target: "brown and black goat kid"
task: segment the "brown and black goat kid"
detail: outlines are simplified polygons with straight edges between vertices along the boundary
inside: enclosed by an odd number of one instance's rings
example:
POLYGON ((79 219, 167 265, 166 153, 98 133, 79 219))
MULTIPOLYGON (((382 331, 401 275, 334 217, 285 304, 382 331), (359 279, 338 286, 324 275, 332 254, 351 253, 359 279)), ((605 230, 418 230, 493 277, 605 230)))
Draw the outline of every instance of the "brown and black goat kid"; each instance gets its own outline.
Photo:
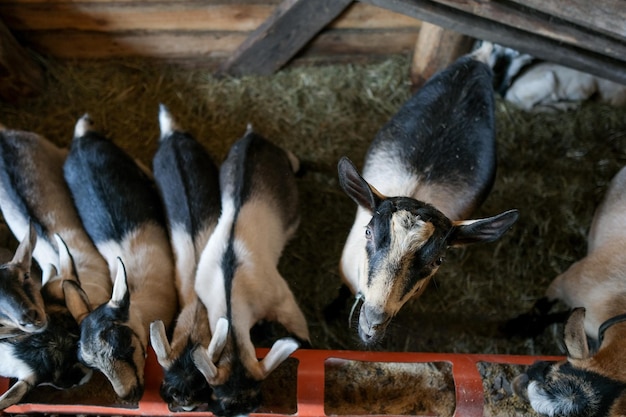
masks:
POLYGON ((559 362, 539 362, 530 366, 526 373, 519 376, 514 380, 514 390, 520 396, 528 400, 535 411, 549 416, 570 417, 616 417, 626 415, 626 299, 626 257, 623 252, 626 244, 626 166, 613 178, 603 201, 596 210, 588 236, 588 246, 586 256, 573 264, 564 272, 555 278, 547 289, 544 304, 550 305, 559 300, 574 309, 565 325, 564 339, 567 350, 567 358, 559 362))
POLYGON ((344 156, 338 163, 339 182, 343 190, 358 206, 355 220, 344 247, 340 263, 343 286, 339 296, 326 310, 327 319, 336 316, 352 292, 360 303, 358 329, 361 340, 367 344, 373 344, 382 339, 391 320, 406 302, 422 293, 443 262, 446 250, 450 247, 497 240, 511 227, 518 217, 516 209, 492 217, 473 220, 466 219, 486 198, 493 184, 496 170, 496 151, 494 118, 494 95, 491 70, 486 63, 491 48, 486 44, 483 48, 460 58, 450 66, 436 74, 408 100, 398 112, 377 134, 366 154, 362 177, 350 160, 344 156))
POLYGON ((174 275, 173 256, 167 233, 165 216, 156 185, 139 164, 107 137, 94 129, 90 118, 86 115, 77 121, 71 148, 64 165, 64 174, 85 229, 108 264, 114 283, 111 299, 91 312, 79 303, 68 306, 81 325, 79 357, 86 365, 99 370, 108 378, 118 396, 127 401, 138 401, 144 393, 144 370, 149 338, 149 325, 159 319, 168 327, 174 319, 178 306, 174 275))
POLYGON ((302 344, 309 345, 309 334, 306 320, 285 280, 277 269, 284 246, 295 233, 300 222, 299 201, 295 172, 299 171, 299 160, 293 155, 250 130, 231 147, 227 158, 220 168, 220 180, 222 215, 200 258, 195 286, 197 293, 207 308, 212 337, 209 346, 198 348, 194 353, 194 361, 213 389, 217 406, 215 414, 230 416, 254 412, 261 403, 261 382, 293 352, 302 344), (250 335, 251 328, 261 321, 279 322, 293 336, 278 339, 260 362, 250 335))
POLYGON ((177 286, 181 311, 176 320, 170 344, 165 327, 161 321, 151 322, 150 331, 151 343, 164 373, 160 391, 161 396, 173 411, 197 409, 210 401, 212 391, 206 380, 194 364, 192 354, 196 347, 209 345, 211 337, 207 310, 198 297, 194 288, 197 265, 201 254, 218 221, 221 209, 221 198, 219 186, 219 170, 212 157, 198 141, 180 128, 167 108, 161 105, 159 115, 161 135, 158 149, 153 159, 153 173, 166 210, 171 244, 174 254, 177 286))
MULTIPOLYGON (((89 297, 93 308, 105 302, 111 297, 112 285, 107 264, 85 231, 75 207, 68 187, 64 179, 63 166, 67 153, 67 149, 59 148, 43 136, 27 131, 0 128, 0 208, 4 219, 14 235, 18 240, 26 236, 32 224, 37 234, 37 245, 32 250, 32 255, 42 269, 52 265, 59 269, 59 249, 54 236, 59 234, 71 252, 82 287, 89 297)), ((29 307, 31 318, 22 323, 22 330, 27 331, 43 327, 45 318, 41 313, 41 308, 33 306, 39 302, 33 298, 34 303, 24 303, 23 308, 29 307)), ((57 291, 61 292, 60 285, 57 291)))
MULTIPOLYGON (((46 283, 41 290, 41 296, 44 303, 47 322, 45 328, 35 333, 26 333, 16 328, 13 335, 0 339, 0 375, 16 379, 15 383, 0 397, 0 411, 21 401, 25 395, 38 385, 42 384, 51 385, 60 389, 64 389, 83 384, 90 379, 92 372, 79 362, 77 355, 79 336, 79 326, 66 307, 66 297, 62 289, 63 282, 71 282, 79 288, 78 279, 74 264, 66 245, 59 236, 55 235, 59 250, 59 261, 55 263, 60 269, 53 265, 47 265, 44 269, 44 279, 46 283)), ((68 297, 83 297, 83 293, 77 291, 68 297)), ((31 235, 36 242, 36 235, 32 231, 31 235)))

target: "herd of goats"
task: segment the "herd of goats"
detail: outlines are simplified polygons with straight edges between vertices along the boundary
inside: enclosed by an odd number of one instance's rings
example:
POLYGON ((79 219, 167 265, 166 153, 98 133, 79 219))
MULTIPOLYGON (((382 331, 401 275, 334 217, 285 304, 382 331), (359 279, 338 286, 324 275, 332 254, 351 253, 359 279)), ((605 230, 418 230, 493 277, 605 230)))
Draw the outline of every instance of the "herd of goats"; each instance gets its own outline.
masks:
MULTIPOLYGON (((217 415, 229 416, 253 413, 261 404, 261 382, 297 349, 310 347, 307 321, 277 266, 284 247, 300 225, 297 181, 299 159, 248 128, 218 167, 201 144, 183 130, 165 106, 159 107, 160 143, 149 171, 94 128, 88 114, 77 120, 70 149, 61 149, 34 132, 0 129, 0 211, 19 245, 0 268, 0 376, 16 380, 0 398, 0 411, 21 401, 33 387, 46 383, 64 390, 87 382, 95 370, 104 374, 121 400, 138 401, 144 393, 144 368, 149 344, 164 372, 160 393, 172 410, 194 410, 201 406, 217 415), (262 319, 281 323, 290 335, 276 340, 264 358, 259 360, 249 330, 262 319), (33 259, 40 268, 41 277, 34 276, 33 259)), ((519 212, 513 209, 488 218, 468 219, 493 188, 496 164, 493 72, 488 64, 493 47, 487 42, 430 78, 379 131, 368 150, 361 174, 346 156, 338 161, 339 186, 358 205, 355 220, 342 252, 340 269, 344 285, 336 301, 327 307, 327 316, 354 297, 360 338, 366 346, 381 340, 389 323, 407 301, 419 297, 441 265, 447 248, 497 240, 516 222, 519 212)), ((626 242, 626 170, 620 171, 613 180, 592 222, 587 256, 555 279, 535 310, 544 315, 558 299, 572 308, 563 333, 568 356, 562 361, 536 363, 514 379, 514 391, 539 413, 551 416, 626 416, 626 312, 624 294, 626 257, 621 256, 626 242)))

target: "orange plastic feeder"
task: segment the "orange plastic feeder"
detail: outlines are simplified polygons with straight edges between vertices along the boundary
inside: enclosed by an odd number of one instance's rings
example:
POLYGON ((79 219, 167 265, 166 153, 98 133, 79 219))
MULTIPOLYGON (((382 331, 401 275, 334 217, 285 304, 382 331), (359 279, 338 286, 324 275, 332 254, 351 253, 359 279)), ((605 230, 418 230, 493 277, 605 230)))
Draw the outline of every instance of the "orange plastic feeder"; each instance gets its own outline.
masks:
MULTIPOLYGON (((538 360, 559 360, 563 357, 549 356, 501 355, 491 354, 457 354, 433 353, 352 351, 332 350, 302 350, 293 353, 291 357, 297 359, 297 411, 293 414, 255 413, 251 416, 277 416, 286 415, 313 417, 326 416, 325 407, 325 374, 327 361, 332 359, 366 362, 393 363, 447 363, 451 365, 456 400, 454 417, 483 417, 484 399, 482 378, 477 366, 479 362, 518 365, 529 365, 538 360)), ((20 403, 4 410, 5 413, 16 414, 39 413, 54 414, 79 414, 141 416, 163 416, 196 417, 213 416, 212 412, 196 411, 172 412, 160 396, 159 389, 163 373, 153 353, 150 349, 146 366, 146 382, 144 395, 136 408, 97 406, 81 404, 69 405, 63 404, 20 403)), ((9 386, 9 379, 0 377, 0 391, 5 392, 9 386)), ((260 358, 267 354, 267 349, 257 349, 260 358)))

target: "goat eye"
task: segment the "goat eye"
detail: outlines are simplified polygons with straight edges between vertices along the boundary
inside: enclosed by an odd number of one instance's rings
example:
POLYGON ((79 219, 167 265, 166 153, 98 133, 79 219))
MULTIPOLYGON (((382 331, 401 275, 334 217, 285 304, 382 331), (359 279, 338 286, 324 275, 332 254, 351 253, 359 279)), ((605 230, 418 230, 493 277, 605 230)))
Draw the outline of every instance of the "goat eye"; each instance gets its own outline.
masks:
POLYGON ((30 273, 26 272, 28 273, 24 273, 24 280, 26 280, 30 278, 30 273))
POLYGON ((372 235, 371 229, 367 228, 365 230, 365 236, 367 240, 371 239, 372 235))
POLYGON ((440 257, 434 262, 435 266, 439 266, 443 263, 444 259, 443 257, 440 257))

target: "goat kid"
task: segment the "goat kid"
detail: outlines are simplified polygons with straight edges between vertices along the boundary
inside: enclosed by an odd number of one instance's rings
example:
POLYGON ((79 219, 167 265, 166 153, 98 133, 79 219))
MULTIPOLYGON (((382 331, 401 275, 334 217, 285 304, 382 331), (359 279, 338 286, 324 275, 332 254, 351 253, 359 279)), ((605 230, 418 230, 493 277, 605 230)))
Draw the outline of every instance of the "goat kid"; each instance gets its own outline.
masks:
POLYGON ((161 104, 159 116, 161 134, 159 147, 153 159, 153 172, 167 215, 171 244, 174 253, 177 286, 181 310, 175 322, 171 344, 168 340, 165 327, 161 321, 151 322, 150 331, 151 343, 164 373, 160 391, 161 396, 174 411, 195 409, 210 400, 212 391, 204 377, 196 367, 192 358, 192 352, 198 346, 208 346, 211 336, 207 310, 198 297, 194 288, 196 269, 200 255, 217 223, 221 209, 218 167, 202 145, 189 134, 182 131, 166 107, 161 104))
POLYGON ((355 220, 344 247, 340 263, 343 286, 339 297, 326 310, 327 317, 335 316, 350 294, 346 287, 362 302, 359 319, 359 336, 364 343, 371 344, 381 340, 390 321, 408 300, 421 294, 442 263, 447 248, 478 242, 489 242, 500 238, 518 218, 518 211, 511 210, 492 217, 474 220, 464 220, 485 200, 494 182, 496 167, 496 149, 494 127, 494 96, 491 70, 485 63, 490 52, 487 45, 473 53, 460 58, 452 65, 436 74, 419 90, 377 134, 366 154, 362 177, 350 160, 344 156, 338 163, 339 182, 343 190, 358 206, 355 220))
POLYGON ((527 399, 537 412, 551 416, 616 417, 626 415, 626 365, 623 359, 626 352, 626 259, 622 252, 626 244, 626 233, 623 226, 626 222, 626 166, 613 177, 603 201, 595 211, 588 237, 588 249, 585 257, 571 265, 568 269, 553 280, 546 292, 545 303, 554 305, 558 299, 574 309, 565 326, 564 337, 568 355, 565 360, 557 362, 539 362, 529 367, 526 373, 519 376, 514 380, 514 389, 519 396, 527 399), (591 339, 593 346, 589 348, 587 336, 591 339))
POLYGON ((499 94, 514 105, 526 111, 551 112, 570 110, 579 106, 584 100, 594 100, 616 106, 626 105, 626 86, 618 83, 554 63, 542 61, 527 54, 523 54, 510 48, 495 45, 490 60, 490 65, 496 75, 496 88, 499 94))
POLYGON ((194 361, 213 389, 218 406, 216 413, 227 416, 252 412, 261 404, 260 383, 302 343, 309 345, 309 334, 306 320, 286 282, 277 269, 279 259, 285 245, 295 233, 300 222, 297 186, 294 173, 299 170, 299 162, 295 156, 248 129, 247 133, 233 145, 220 169, 222 212, 215 230, 201 255, 195 286, 199 297, 207 308, 213 338, 207 348, 201 347, 194 351, 194 361), (254 325, 263 320, 280 322, 295 338, 287 337, 277 340, 263 360, 258 361, 250 333, 254 325))
POLYGON ((77 286, 79 285, 73 261, 66 245, 59 236, 55 235, 59 250, 58 273, 56 267, 50 264, 44 270, 46 283, 41 290, 41 296, 44 302, 47 319, 47 327, 36 333, 23 333, 18 331, 13 337, 0 339, 0 375, 18 380, 0 398, 0 411, 21 401, 25 395, 38 385, 51 385, 59 389, 64 389, 83 384, 91 378, 92 371, 84 367, 78 360, 77 355, 79 336, 79 326, 66 307, 66 301, 73 302, 70 297, 84 297, 84 293, 76 292, 66 297, 65 293, 59 293, 58 289, 62 283, 71 281, 77 286))
POLYGON ((87 365, 100 370, 108 379, 119 397, 130 402, 140 400, 144 387, 144 370, 150 323, 160 319, 168 327, 178 309, 171 249, 168 238, 160 199, 155 184, 129 155, 102 134, 94 130, 89 116, 85 115, 77 121, 71 147, 64 166, 65 177, 73 196, 78 212, 87 232, 108 263, 114 281, 112 298, 88 314, 81 308, 71 309, 81 326, 79 358, 87 365))
POLYGON ((41 282, 31 275, 32 263, 32 253, 36 243, 37 236, 34 228, 31 223, 26 234, 19 244, 12 258, 9 262, 0 265, 0 326, 0 339, 14 334, 15 329, 28 333, 43 331, 47 324, 44 302, 41 296, 41 282))
MULTIPOLYGON (((63 176, 63 164, 68 151, 56 146, 42 136, 32 132, 0 128, 0 209, 7 224, 17 239, 27 236, 31 223, 36 230, 38 239, 32 255, 42 269, 51 263, 59 270, 59 249, 54 238, 55 233, 60 235, 72 254, 83 290, 87 293, 94 307, 109 300, 112 289, 112 285, 107 264, 96 248, 84 229, 73 202, 72 197, 63 176)), ((35 317, 36 327, 41 327, 41 317, 35 317)))

